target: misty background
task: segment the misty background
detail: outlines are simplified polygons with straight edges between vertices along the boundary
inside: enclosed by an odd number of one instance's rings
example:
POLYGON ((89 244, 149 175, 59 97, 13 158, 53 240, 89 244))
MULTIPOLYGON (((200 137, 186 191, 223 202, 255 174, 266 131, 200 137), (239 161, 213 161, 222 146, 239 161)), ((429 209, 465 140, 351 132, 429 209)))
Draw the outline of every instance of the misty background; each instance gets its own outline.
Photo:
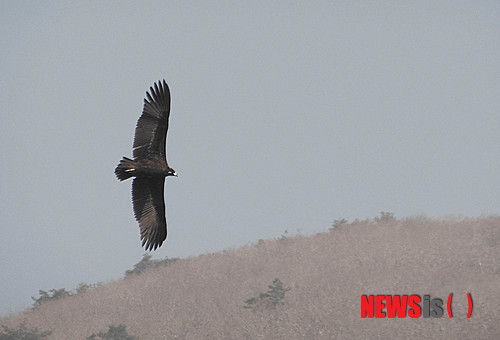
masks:
POLYGON ((165 186, 168 238, 153 258, 196 256, 290 233, 311 234, 327 230, 336 218, 356 219, 378 216, 381 211, 393 212, 399 217, 422 214, 432 217, 455 215, 474 217, 499 213, 500 191, 500 96, 500 3, 496 1, 460 2, 363 1, 269 2, 146 1, 142 2, 54 1, 45 4, 32 1, 3 1, 0 5, 0 201, 0 271, 1 275, 0 316, 30 306, 39 289, 74 288, 81 282, 92 283, 117 279, 142 258, 138 227, 132 212, 130 181, 119 183, 112 172, 122 156, 131 157, 134 131, 146 91, 154 82, 164 78, 170 86, 172 101, 167 151, 169 164, 180 174, 179 178, 168 178, 165 186))

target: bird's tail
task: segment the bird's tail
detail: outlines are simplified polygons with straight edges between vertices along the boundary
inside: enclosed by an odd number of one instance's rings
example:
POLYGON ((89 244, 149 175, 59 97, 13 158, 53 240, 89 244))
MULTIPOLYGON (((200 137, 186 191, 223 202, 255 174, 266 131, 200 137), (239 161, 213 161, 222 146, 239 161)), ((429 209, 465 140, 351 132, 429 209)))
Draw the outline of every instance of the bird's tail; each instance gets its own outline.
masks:
POLYGON ((122 181, 134 176, 135 170, 135 161, 126 157, 123 157, 123 158, 119 163, 115 170, 115 174, 118 179, 118 180, 122 181))

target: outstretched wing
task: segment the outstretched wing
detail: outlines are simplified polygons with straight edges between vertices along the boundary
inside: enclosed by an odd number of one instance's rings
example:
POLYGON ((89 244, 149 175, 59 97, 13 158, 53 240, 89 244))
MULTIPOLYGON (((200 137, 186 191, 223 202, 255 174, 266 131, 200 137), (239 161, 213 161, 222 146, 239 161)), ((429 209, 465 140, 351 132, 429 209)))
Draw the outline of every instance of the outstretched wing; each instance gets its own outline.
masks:
POLYGON ((152 153, 158 153, 165 158, 166 136, 168 127, 168 123, 170 111, 170 92, 167 84, 164 79, 163 82, 158 81, 146 94, 147 98, 144 99, 143 113, 137 122, 133 147, 133 154, 134 158, 142 158, 152 153))
POLYGON ((135 218, 139 223, 142 245, 147 250, 154 250, 162 245, 167 236, 167 225, 165 215, 164 190, 164 177, 153 178, 142 177, 138 177, 133 180, 132 187, 132 196, 135 218))

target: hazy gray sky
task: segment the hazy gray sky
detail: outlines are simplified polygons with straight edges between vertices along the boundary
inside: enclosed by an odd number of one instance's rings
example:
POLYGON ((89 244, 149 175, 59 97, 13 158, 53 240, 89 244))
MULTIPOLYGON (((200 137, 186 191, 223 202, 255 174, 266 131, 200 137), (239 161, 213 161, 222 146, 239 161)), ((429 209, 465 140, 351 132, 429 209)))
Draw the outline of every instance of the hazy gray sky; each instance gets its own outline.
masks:
POLYGON ((121 156, 131 156, 134 130, 147 88, 163 77, 171 85, 172 109, 168 139, 168 161, 181 177, 168 179, 165 187, 169 236, 161 249, 153 253, 155 258, 192 256, 280 236, 284 232, 308 234, 327 230, 335 218, 364 218, 378 216, 380 211, 392 211, 399 217, 423 213, 434 218, 455 213, 470 217, 499 213, 500 174, 500 1, 350 1, 301 2, 165 1, 128 2, 124 1, 2 1, 0 5, 0 149, 1 166, 0 187, 1 266, 0 315, 29 306, 39 289, 74 288, 81 282, 92 283, 120 278, 143 254, 131 206, 130 181, 119 183, 112 172, 121 156))

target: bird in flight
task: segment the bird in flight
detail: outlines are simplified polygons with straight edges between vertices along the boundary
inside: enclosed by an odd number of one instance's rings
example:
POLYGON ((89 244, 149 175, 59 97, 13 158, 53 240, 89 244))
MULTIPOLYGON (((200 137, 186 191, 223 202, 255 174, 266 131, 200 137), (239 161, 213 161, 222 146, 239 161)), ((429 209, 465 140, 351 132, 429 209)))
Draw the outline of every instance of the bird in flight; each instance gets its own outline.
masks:
POLYGON ((142 245, 147 250, 155 250, 162 245, 167 236, 167 226, 165 214, 164 191, 165 176, 177 176, 177 172, 168 165, 166 158, 166 137, 168 128, 170 111, 170 92, 167 84, 164 79, 163 82, 155 83, 146 94, 142 114, 137 122, 133 147, 133 160, 126 157, 121 160, 115 170, 116 177, 121 181, 134 177, 132 184, 132 199, 135 218, 139 223, 142 245))

